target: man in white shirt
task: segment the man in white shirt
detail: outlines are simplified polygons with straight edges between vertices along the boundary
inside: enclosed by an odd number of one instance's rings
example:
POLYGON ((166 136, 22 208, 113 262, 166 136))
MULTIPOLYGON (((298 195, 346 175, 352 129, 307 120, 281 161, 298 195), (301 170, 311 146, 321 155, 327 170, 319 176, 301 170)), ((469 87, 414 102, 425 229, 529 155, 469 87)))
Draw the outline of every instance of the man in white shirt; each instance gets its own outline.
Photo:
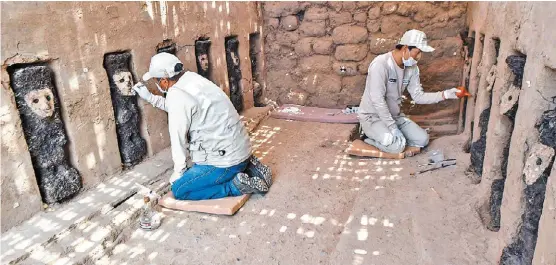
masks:
POLYGON ((416 104, 433 104, 448 99, 457 99, 458 89, 452 88, 441 92, 425 93, 421 85, 417 63, 421 56, 422 52, 431 52, 435 49, 427 45, 426 33, 416 30, 408 30, 403 36, 394 50, 376 57, 369 66, 366 87, 361 102, 358 115, 362 130, 367 137, 365 142, 376 147, 382 151, 390 153, 401 153, 408 146, 418 147, 422 148, 428 145, 429 139, 427 132, 402 114, 400 108, 403 92, 407 89, 416 104))
POLYGON ((193 200, 214 199, 229 196, 237 196, 250 193, 264 193, 268 191, 268 186, 264 179, 243 173, 247 166, 251 155, 251 147, 250 140, 237 112, 226 94, 217 86, 209 80, 193 72, 184 71, 182 62, 174 55, 167 53, 160 53, 152 57, 149 70, 143 77, 143 81, 154 80, 157 87, 161 92, 166 93, 166 98, 154 95, 142 83, 138 83, 133 87, 139 96, 156 107, 168 112, 168 126, 171 143, 172 156, 174 163, 174 171, 170 179, 172 186, 172 191, 176 199, 187 200, 193 200), (194 165, 187 170, 186 162, 188 151, 194 165))

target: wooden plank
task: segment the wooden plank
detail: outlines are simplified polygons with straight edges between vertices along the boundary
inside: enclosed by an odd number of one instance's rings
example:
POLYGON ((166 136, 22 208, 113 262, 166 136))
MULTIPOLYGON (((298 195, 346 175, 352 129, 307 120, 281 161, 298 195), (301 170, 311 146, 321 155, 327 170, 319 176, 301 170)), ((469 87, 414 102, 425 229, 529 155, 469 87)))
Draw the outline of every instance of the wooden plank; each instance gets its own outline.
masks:
POLYGON ((200 212, 221 215, 232 215, 236 213, 245 203, 249 199, 250 195, 246 194, 241 196, 233 197, 228 197, 219 199, 201 200, 194 201, 190 200, 179 200, 175 199, 172 192, 170 191, 159 200, 158 204, 166 208, 176 210, 183 211, 200 212))
POLYGON ((415 155, 420 153, 421 149, 417 147, 408 147, 401 153, 388 153, 380 151, 379 149, 373 146, 368 144, 361 140, 358 139, 353 141, 346 151, 348 154, 356 156, 365 157, 370 157, 392 159, 401 159, 415 155))

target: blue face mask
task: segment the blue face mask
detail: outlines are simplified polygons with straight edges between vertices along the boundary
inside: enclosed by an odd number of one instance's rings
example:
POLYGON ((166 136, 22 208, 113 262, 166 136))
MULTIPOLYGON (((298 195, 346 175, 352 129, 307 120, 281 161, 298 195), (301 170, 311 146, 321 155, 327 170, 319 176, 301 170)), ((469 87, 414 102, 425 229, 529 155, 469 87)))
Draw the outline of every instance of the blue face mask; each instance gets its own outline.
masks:
POLYGON ((418 61, 417 61, 412 57, 410 55, 408 59, 404 59, 405 51, 404 54, 402 56, 402 61, 405 67, 410 67, 416 65, 417 65, 418 61))

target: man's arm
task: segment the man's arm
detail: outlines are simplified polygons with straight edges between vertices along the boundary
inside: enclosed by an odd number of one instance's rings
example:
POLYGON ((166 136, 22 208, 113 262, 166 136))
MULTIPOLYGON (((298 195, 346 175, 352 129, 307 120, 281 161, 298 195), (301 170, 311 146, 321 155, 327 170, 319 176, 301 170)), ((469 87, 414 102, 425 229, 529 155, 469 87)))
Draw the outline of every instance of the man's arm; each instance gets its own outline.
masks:
POLYGON ((369 68, 368 75, 366 81, 366 90, 368 90, 370 94, 370 99, 373 106, 378 113, 380 119, 389 127, 395 123, 386 102, 386 84, 388 80, 387 70, 379 64, 372 64, 369 68))
POLYGON ((171 183, 180 177, 186 169, 186 163, 188 151, 188 144, 187 137, 192 118, 193 111, 196 107, 195 101, 186 93, 180 90, 174 90, 172 94, 165 101, 168 112, 168 126, 171 144, 171 149, 174 166, 174 172, 170 179, 171 183))
POLYGON ((133 88, 138 95, 146 101, 153 105, 155 107, 165 111, 168 112, 168 110, 166 104, 166 100, 164 97, 155 95, 150 92, 145 85, 140 82, 137 83, 137 84, 133 86, 133 88))
POLYGON ((155 107, 165 111, 168 112, 168 110, 166 104, 166 100, 164 97, 152 94, 150 101, 149 103, 150 103, 155 107))
POLYGON ((411 78, 408 85, 408 91, 415 103, 420 104, 432 104, 437 103, 444 100, 443 96, 443 92, 425 93, 420 82, 419 69, 420 68, 416 68, 416 71, 411 78))

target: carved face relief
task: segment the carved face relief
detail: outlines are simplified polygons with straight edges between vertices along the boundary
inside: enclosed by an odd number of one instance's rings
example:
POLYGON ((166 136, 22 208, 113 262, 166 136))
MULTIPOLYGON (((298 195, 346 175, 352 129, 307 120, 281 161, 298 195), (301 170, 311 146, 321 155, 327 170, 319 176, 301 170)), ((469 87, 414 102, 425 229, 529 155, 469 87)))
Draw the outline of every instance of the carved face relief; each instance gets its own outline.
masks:
POLYGON ((199 63, 203 71, 207 71, 209 67, 209 63, 208 56, 207 54, 202 54, 198 56, 199 63))
POLYGON ((132 77, 131 73, 126 71, 122 71, 117 73, 113 75, 113 80, 121 94, 121 95, 126 96, 131 96, 135 95, 134 91, 132 88, 132 77))
POLYGON ((54 113, 54 99, 52 91, 48 87, 43 89, 30 91, 29 93, 25 95, 25 101, 34 113, 40 117, 44 118, 51 117, 54 113))

